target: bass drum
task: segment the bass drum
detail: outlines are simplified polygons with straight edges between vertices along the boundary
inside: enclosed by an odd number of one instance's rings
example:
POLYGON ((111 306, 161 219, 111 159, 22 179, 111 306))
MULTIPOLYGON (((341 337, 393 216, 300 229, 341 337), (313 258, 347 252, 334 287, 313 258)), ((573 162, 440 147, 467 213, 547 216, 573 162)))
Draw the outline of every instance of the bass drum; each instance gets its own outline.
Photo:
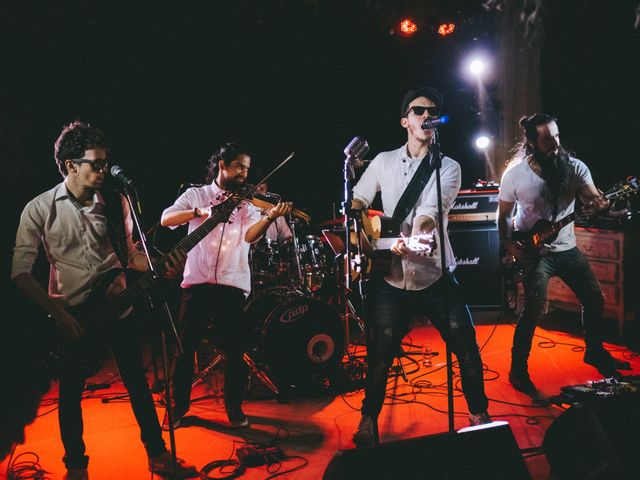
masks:
POLYGON ((247 317, 253 324, 258 326, 258 336, 255 345, 256 363, 269 377, 281 392, 303 391, 308 392, 320 389, 326 385, 343 357, 345 346, 345 336, 343 324, 339 315, 330 305, 318 299, 296 294, 286 294, 268 293, 258 297, 247 306, 247 317))

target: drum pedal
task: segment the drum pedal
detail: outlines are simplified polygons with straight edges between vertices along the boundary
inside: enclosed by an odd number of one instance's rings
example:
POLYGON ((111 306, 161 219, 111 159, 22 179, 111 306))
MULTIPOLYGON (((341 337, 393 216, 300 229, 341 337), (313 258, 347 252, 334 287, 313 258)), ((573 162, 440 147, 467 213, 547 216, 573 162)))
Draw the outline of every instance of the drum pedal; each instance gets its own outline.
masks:
POLYGON ((259 443, 255 444, 251 444, 241 447, 236 450, 236 455, 241 464, 242 464, 246 467, 254 467, 263 465, 276 463, 280 461, 284 458, 284 452, 276 445, 269 443, 259 443))

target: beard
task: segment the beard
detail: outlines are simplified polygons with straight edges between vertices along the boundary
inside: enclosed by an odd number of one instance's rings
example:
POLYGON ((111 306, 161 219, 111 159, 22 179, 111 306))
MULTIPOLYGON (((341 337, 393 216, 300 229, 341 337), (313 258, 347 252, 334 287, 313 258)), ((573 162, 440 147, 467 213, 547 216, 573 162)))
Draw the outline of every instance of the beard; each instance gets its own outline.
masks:
POLYGON ((559 201, 568 191, 570 175, 569 154, 560 146, 557 152, 549 155, 546 155, 536 149, 533 154, 534 158, 541 168, 541 176, 545 181, 542 191, 542 196, 554 206, 554 217, 557 212, 559 201))

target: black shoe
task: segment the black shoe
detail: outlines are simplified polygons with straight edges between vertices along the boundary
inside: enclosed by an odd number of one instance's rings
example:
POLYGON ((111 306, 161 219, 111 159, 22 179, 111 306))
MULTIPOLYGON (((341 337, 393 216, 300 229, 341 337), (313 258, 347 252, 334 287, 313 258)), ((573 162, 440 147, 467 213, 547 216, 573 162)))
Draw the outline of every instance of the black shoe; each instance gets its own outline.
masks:
POLYGON ((353 436, 353 440, 354 444, 358 447, 368 447, 374 445, 374 420, 372 416, 368 415, 363 415, 358 426, 358 430, 356 432, 353 436))
MULTIPOLYGON (((182 421, 189 409, 189 404, 185 405, 177 402, 173 408, 173 427, 176 428, 182 426, 182 421)), ((168 415, 165 410, 165 415, 162 427, 163 431, 169 431, 168 415)))
POLYGON ((584 362, 597 368, 604 376, 611 376, 615 374, 617 370, 630 370, 631 366, 629 362, 615 358, 605 349, 601 349, 595 350, 591 349, 586 351, 584 357, 584 362))
POLYGON ((241 428, 249 426, 249 420, 242 410, 240 406, 235 407, 231 407, 227 406, 226 409, 227 415, 229 422, 231 428, 241 428))
POLYGON ((517 371, 512 369, 509 373, 509 380, 513 387, 517 390, 530 396, 537 395, 538 390, 531 380, 527 371, 517 371))

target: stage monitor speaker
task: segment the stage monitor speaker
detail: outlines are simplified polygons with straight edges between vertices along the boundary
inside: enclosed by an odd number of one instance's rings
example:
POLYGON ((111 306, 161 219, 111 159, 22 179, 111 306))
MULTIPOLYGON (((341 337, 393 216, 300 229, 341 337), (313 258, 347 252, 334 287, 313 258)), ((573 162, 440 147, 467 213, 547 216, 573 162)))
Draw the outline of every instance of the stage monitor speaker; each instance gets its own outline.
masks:
POLYGON ((610 479, 623 480, 640 478, 640 394, 633 394, 574 405, 558 417, 547 430, 542 447, 552 468, 553 477, 562 480, 601 480, 610 479))
POLYGON ((461 433, 445 433, 385 443, 373 447, 338 451, 328 465, 323 476, 323 480, 342 480, 359 478, 368 480, 409 479, 467 480, 531 480, 508 423, 461 433))
POLYGON ((471 306, 479 306, 484 307, 499 306, 503 305, 503 294, 502 279, 500 271, 499 242, 498 230, 496 224, 480 225, 450 224, 449 237, 457 264, 455 275, 467 295, 467 303, 471 306))

